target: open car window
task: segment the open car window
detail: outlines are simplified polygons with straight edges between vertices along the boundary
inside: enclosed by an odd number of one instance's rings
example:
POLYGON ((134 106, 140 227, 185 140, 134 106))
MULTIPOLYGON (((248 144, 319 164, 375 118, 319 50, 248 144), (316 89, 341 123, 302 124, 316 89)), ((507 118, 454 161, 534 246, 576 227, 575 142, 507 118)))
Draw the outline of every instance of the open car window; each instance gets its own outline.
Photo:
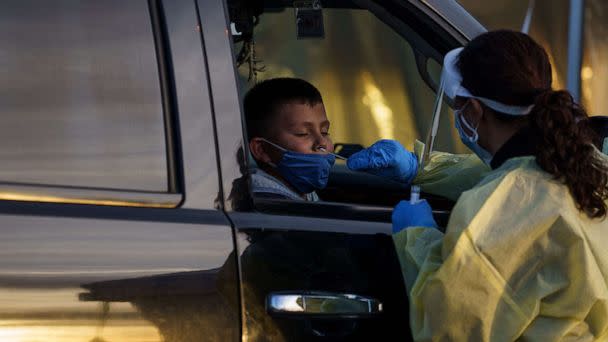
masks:
MULTIPOLYGON (((404 30, 398 32, 370 8, 364 8, 365 1, 267 1, 249 2, 229 1, 230 19, 242 96, 258 81, 279 77, 296 77, 310 82, 321 91, 327 115, 331 123, 330 133, 338 153, 347 157, 351 153, 368 146, 381 139, 396 139, 409 150, 413 150, 415 140, 424 141, 431 125, 436 84, 439 78, 444 50, 431 48, 438 42, 429 41, 428 34, 423 47, 419 36, 413 35, 409 38, 407 23, 400 23, 404 30), (256 18, 251 25, 246 24, 250 15, 256 18)), ((392 207, 401 199, 409 197, 409 186, 364 173, 354 173, 346 168, 345 162, 338 160, 332 170, 327 188, 318 192, 322 200, 331 202, 352 203, 368 206, 392 207)), ((446 112, 442 117, 439 136, 435 143, 435 149, 457 153, 465 151, 453 127, 451 116, 446 112)), ((255 168, 255 162, 249 166, 255 168)))

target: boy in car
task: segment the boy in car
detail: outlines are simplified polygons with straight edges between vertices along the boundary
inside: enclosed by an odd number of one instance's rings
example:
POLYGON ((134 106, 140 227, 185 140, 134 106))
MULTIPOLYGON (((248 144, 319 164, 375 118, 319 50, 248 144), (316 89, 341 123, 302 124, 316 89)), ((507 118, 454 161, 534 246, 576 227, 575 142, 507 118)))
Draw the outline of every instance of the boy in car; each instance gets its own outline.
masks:
MULTIPOLYGON (((251 174, 251 189, 255 197, 316 201, 320 200, 315 191, 322 189, 327 185, 330 170, 335 161, 334 147, 329 134, 330 123, 327 117, 320 92, 311 84, 305 80, 294 78, 273 78, 257 84, 245 95, 244 107, 250 151, 259 168, 251 174)), ((415 155, 404 148, 399 142, 392 140, 380 140, 371 147, 355 154, 348 160, 347 165, 351 170, 368 172, 403 183, 410 183, 416 175, 418 162, 415 155)))
POLYGON ((336 158, 328 152, 333 152, 334 148, 329 133, 330 122, 327 117, 320 92, 312 85, 304 80, 293 78, 276 78, 263 81, 255 85, 245 96, 244 106, 249 144, 249 149, 259 168, 251 176, 251 189, 255 197, 316 201, 320 200, 314 191, 326 187, 330 169, 336 158))

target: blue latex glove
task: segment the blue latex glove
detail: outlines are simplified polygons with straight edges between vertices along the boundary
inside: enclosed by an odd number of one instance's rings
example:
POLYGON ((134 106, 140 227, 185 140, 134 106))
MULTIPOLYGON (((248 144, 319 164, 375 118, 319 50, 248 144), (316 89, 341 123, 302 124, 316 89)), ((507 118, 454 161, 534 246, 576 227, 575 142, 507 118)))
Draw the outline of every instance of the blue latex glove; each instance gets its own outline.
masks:
POLYGON ((432 215, 432 209, 426 200, 422 200, 413 205, 408 201, 402 201, 397 204, 392 213, 392 221, 393 233, 397 233, 405 228, 418 226, 419 227, 438 227, 432 215))
POLYGON ((403 183, 409 183, 416 177, 418 166, 418 159, 414 154, 408 151, 398 142, 394 140, 380 140, 371 146, 356 153, 349 157, 347 161, 347 166, 350 170, 367 172, 403 183))

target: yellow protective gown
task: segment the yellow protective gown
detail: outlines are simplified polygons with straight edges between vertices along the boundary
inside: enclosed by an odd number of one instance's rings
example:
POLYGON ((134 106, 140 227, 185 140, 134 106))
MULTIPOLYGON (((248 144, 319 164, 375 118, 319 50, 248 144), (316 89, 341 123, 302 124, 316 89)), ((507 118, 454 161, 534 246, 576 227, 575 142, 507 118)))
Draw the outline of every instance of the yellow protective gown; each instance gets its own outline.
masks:
MULTIPOLYGON (((413 184, 419 185, 424 193, 441 196, 449 199, 455 201, 460 197, 461 193, 472 188, 490 171, 490 167, 485 164, 474 154, 453 154, 437 151, 433 151, 430 155, 429 159, 423 166, 413 181, 413 184)), ((416 141, 414 151, 419 157, 425 145, 420 141, 416 141)))
POLYGON ((474 188, 462 194, 452 212, 445 236, 439 230, 426 228, 408 228, 393 236, 400 260, 410 302, 410 321, 414 340, 420 341, 608 341, 608 220, 590 219, 578 210, 566 186, 552 179, 550 175, 539 168, 532 157, 521 157, 508 160, 499 168, 491 172, 474 188))

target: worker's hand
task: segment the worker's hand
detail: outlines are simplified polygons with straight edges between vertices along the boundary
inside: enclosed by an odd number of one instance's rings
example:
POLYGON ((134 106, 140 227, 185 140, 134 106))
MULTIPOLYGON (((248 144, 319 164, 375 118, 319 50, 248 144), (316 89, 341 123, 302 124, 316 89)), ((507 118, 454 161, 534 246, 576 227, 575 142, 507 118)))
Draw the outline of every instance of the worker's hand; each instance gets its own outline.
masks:
POLYGON ((367 172, 403 183, 409 183, 416 177, 418 166, 418 161, 416 156, 412 153, 408 151, 398 142, 394 140, 380 140, 368 148, 362 150, 354 154, 348 158, 347 163, 348 168, 355 171, 360 171, 367 172))
POLYGON ((432 209, 426 200, 422 200, 412 205, 409 201, 402 201, 397 204, 392 213, 392 229, 394 234, 408 227, 438 227, 432 215, 432 209))

